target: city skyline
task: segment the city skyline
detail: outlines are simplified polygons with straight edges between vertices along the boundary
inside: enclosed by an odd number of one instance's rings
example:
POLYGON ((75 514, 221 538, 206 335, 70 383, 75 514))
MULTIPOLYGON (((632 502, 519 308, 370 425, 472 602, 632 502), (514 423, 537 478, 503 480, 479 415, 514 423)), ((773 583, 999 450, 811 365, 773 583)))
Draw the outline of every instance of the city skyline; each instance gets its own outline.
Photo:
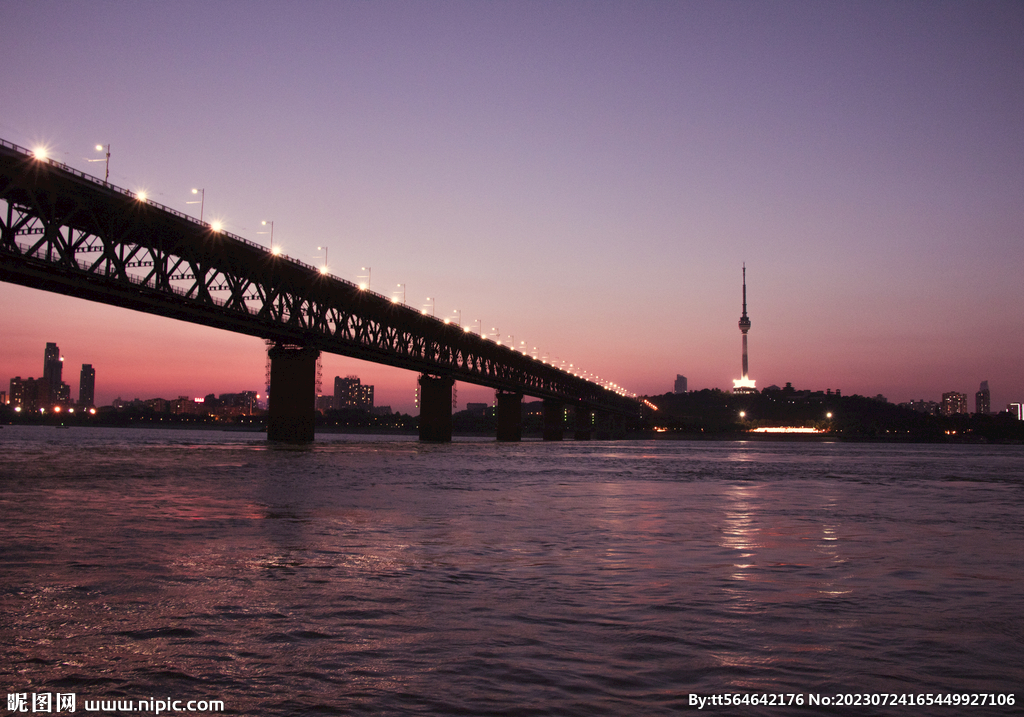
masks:
MULTIPOLYGON (((1024 149, 1023 8, 1017 3, 807 3, 579 4, 313 5, 290 14, 274 4, 192 3, 90 7, 0 2, 19 80, 0 121, 0 137, 27 147, 46 142, 57 160, 131 190, 146 189, 157 203, 223 223, 233 233, 269 245, 269 226, 283 252, 387 295, 401 291, 406 301, 607 378, 638 394, 665 394, 682 372, 692 388, 728 388, 736 373, 735 272, 744 261, 751 267, 758 327, 751 371, 760 383, 885 395, 895 402, 966 392, 989 380, 994 411, 1022 399, 1020 283, 1024 149), (261 42, 268 24, 275 27, 275 42, 261 42)), ((97 405, 134 394, 170 397, 262 387, 266 357, 260 340, 1 283, 0 379, 37 374, 38 347, 55 340, 73 365, 89 362, 98 371, 97 405)), ((416 376, 408 372, 324 354, 324 375, 361 375, 381 403, 411 413, 416 376)), ((490 401, 490 390, 459 384, 459 403, 490 401)))
MULTIPOLYGON (((62 368, 65 359, 56 342, 46 342, 43 370, 38 379, 30 375, 13 377, 3 385, 11 387, 5 392, 0 388, 0 404, 4 398, 13 405, 15 396, 14 383, 36 382, 44 395, 32 397, 32 403, 86 407, 101 405, 94 402, 96 369, 90 364, 82 364, 78 385, 69 384, 61 380, 62 368), (57 400, 48 400, 45 395, 54 395, 56 385, 64 389, 57 400), (79 398, 76 402, 72 395, 76 390, 79 398)), ((965 413, 996 414, 1005 411, 1018 415, 1020 402, 1008 402, 1005 409, 997 406, 993 411, 988 383, 986 379, 981 382, 976 396, 975 411, 967 411, 967 394, 957 391, 944 392, 938 401, 930 401, 926 398, 897 402, 915 410, 942 414, 965 413)), ((346 377, 334 376, 333 387, 325 380, 316 396, 317 409, 322 411, 341 406, 363 408, 372 412, 375 406, 374 385, 362 384, 360 376, 350 375, 346 377), (328 399, 331 403, 322 405, 324 399, 328 399)), ((268 397, 252 389, 230 392, 202 390, 191 395, 183 394, 171 398, 163 395, 123 397, 120 392, 108 405, 116 407, 121 403, 185 400, 200 402, 205 398, 243 393, 265 401, 268 397)), ((764 391, 797 391, 842 395, 841 387, 816 388, 794 387, 787 381, 784 388, 774 384, 766 387, 764 391)), ((672 389, 648 395, 652 397, 667 394, 688 393, 686 376, 676 374, 672 389)), ((453 410, 468 410, 470 405, 493 405, 494 401, 477 402, 465 401, 461 409, 453 402, 453 410)), ((731 393, 758 393, 748 387, 740 386, 739 390, 733 389, 731 393)), ((410 412, 415 416, 418 399, 414 399, 414 410, 410 412)), ((871 398, 887 399, 881 393, 871 398)), ((699 392, 709 387, 692 389, 699 392)), ((374 365, 366 362, 355 362, 365 365, 374 365)))

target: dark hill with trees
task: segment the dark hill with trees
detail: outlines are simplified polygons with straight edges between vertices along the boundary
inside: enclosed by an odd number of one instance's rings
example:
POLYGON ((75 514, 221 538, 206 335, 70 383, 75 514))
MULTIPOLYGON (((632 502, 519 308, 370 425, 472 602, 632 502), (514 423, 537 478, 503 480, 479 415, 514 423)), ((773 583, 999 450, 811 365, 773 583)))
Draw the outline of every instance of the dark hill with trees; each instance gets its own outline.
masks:
POLYGON ((757 393, 735 394, 715 389, 708 389, 680 394, 669 393, 646 398, 658 408, 651 417, 652 426, 667 433, 691 436, 724 437, 762 427, 794 426, 819 429, 832 437, 856 440, 871 440, 1024 442, 1024 423, 1008 413, 994 415, 964 414, 946 417, 929 415, 885 401, 883 397, 845 396, 838 392, 797 391, 787 384, 784 389, 770 388, 757 393))

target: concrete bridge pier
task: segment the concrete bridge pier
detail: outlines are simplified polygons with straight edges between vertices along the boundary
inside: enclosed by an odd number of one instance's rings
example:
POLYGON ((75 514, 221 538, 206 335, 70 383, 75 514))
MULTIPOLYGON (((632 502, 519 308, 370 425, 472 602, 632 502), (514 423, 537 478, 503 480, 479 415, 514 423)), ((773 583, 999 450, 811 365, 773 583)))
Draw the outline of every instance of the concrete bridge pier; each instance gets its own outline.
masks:
POLYGON ((548 441, 561 441, 563 438, 564 422, 564 404, 560 401, 553 399, 543 399, 543 440, 548 441))
POLYGON ((320 353, 317 349, 282 345, 278 344, 268 350, 271 366, 271 373, 267 428, 267 440, 295 443, 308 443, 314 441, 315 419, 316 363, 320 353))
POLYGON ((499 391, 496 393, 497 411, 497 440, 505 442, 517 442, 522 440, 522 394, 499 391))
POLYGON ((599 412, 597 421, 598 425, 595 433, 595 437, 600 440, 622 440, 626 438, 626 424, 625 417, 620 415, 602 412, 599 412))
POLYGON ((578 441, 586 441, 591 439, 592 427, 592 412, 590 408, 582 404, 576 406, 576 417, 575 424, 574 439, 578 441))
POLYGON ((452 390, 454 383, 454 378, 422 374, 419 379, 420 391, 419 441, 427 442, 452 442, 452 390))

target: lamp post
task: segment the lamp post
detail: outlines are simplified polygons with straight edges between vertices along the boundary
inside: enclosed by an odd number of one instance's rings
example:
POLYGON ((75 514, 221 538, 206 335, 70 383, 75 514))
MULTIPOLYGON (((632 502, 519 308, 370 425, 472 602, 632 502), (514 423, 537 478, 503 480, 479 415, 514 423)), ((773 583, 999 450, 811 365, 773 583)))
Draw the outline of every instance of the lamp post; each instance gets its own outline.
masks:
POLYGON ((205 201, 205 189, 203 188, 198 189, 194 188, 190 191, 194 195, 200 195, 200 200, 187 202, 187 204, 191 204, 200 203, 201 207, 200 214, 200 222, 203 222, 204 209, 205 201))
POLYGON ((109 170, 110 148, 110 144, 107 144, 105 148, 102 144, 95 145, 95 150, 102 152, 106 150, 105 158, 99 159, 88 159, 89 162, 94 162, 105 161, 106 165, 104 182, 107 183, 109 180, 109 170))
POLYGON ((326 274, 328 271, 328 247, 324 246, 318 246, 317 249, 324 252, 324 263, 320 270, 322 274, 326 274))
MULTIPOLYGON (((427 297, 425 301, 429 302, 430 312, 430 316, 434 316, 436 297, 427 297)), ((426 314, 426 308, 424 308, 423 313, 426 314)))
MULTIPOLYGON (((367 281, 365 287, 360 284, 360 288, 364 288, 369 291, 371 288, 372 275, 372 271, 371 267, 361 267, 361 270, 367 272, 366 277, 367 281)), ((359 278, 363 278, 361 275, 359 278)))
MULTIPOLYGON (((397 286, 401 291, 401 303, 404 305, 406 302, 406 286, 402 283, 398 283, 397 286)), ((393 298, 393 302, 397 300, 397 298, 393 298)))
MULTIPOLYGON (((269 244, 270 246, 270 254, 277 254, 274 250, 273 236, 274 232, 274 220, 265 221, 265 220, 260 223, 264 226, 270 225, 270 232, 269 230, 270 240, 269 244)), ((259 232, 257 233, 264 234, 268 232, 259 232)))

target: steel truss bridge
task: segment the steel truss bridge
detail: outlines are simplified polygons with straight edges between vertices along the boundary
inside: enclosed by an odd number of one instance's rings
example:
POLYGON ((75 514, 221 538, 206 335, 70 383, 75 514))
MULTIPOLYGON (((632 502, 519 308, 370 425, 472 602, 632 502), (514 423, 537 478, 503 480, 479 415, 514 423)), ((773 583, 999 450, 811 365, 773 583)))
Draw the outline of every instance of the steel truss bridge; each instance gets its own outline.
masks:
POLYGON ((273 254, 268 248, 231 234, 57 162, 36 157, 31 151, 0 139, 0 280, 263 338, 269 342, 343 355, 493 388, 498 391, 550 399, 613 414, 632 416, 640 413, 640 402, 480 336, 293 259, 273 254))

